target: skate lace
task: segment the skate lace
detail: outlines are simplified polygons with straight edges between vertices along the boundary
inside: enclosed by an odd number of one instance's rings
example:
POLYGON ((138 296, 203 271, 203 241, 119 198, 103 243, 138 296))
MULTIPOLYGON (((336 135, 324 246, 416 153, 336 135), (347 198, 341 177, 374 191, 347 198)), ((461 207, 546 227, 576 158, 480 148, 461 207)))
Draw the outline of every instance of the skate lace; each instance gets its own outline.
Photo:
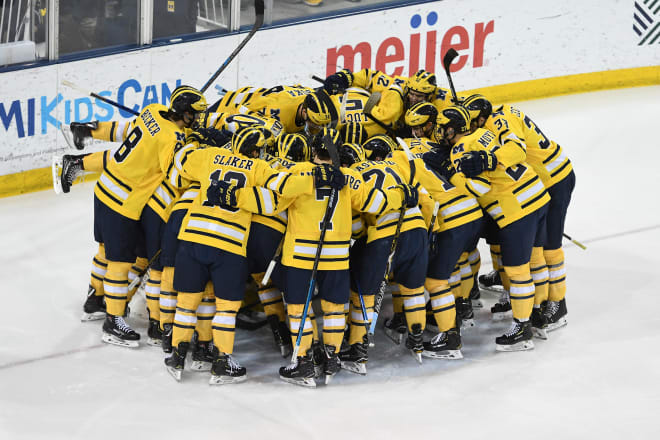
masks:
POLYGON ((507 332, 504 335, 508 337, 513 335, 519 331, 520 324, 516 321, 514 320, 511 325, 511 326, 507 332))
POLYGON ((77 162, 73 162, 67 168, 65 173, 65 177, 67 181, 67 182, 71 183, 78 175, 82 174, 82 166, 77 162))
POLYGON ((501 304, 505 304, 509 302, 509 295, 507 291, 505 289, 501 294, 499 300, 497 301, 501 304))
POLYGON ((445 332, 441 332, 435 336, 431 339, 431 343, 434 344, 438 343, 439 342, 444 338, 445 334, 445 332))
POLYGON ((230 355, 227 355, 227 364, 231 372, 232 371, 236 371, 240 369, 241 367, 239 363, 230 355))
POLYGON ((134 331, 131 328, 125 321, 122 316, 119 316, 115 318, 115 324, 119 330, 126 333, 134 331))
POLYGON ((559 307, 559 303, 554 301, 548 301, 547 309, 546 310, 545 315, 548 316, 552 316, 558 311, 559 307))
POLYGON ((298 362, 296 361, 291 363, 285 367, 285 370, 288 371, 294 370, 298 365, 298 362))

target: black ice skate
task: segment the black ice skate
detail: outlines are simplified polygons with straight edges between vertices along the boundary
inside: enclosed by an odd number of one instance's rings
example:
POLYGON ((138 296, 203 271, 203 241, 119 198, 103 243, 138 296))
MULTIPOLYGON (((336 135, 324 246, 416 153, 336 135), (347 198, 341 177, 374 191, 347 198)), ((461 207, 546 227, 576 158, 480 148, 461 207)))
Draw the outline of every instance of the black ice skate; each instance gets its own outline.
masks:
POLYGON ((498 271, 493 270, 487 274, 483 275, 479 275, 478 279, 480 288, 492 292, 501 293, 503 289, 502 284, 501 278, 498 271))
POLYGON ((548 339, 547 331, 548 325, 548 319, 542 312, 542 308, 540 307, 533 308, 530 320, 531 320, 532 329, 534 336, 540 339, 548 339))
POLYGON ((325 345, 324 350, 326 358, 324 364, 325 384, 329 384, 334 376, 341 368, 341 362, 339 356, 336 352, 335 346, 325 345))
POLYGON ((182 375, 185 365, 185 360, 189 346, 189 342, 180 342, 176 348, 174 348, 172 355, 164 360, 164 362, 168 371, 177 381, 181 380, 182 375))
POLYGON ((315 373, 315 378, 319 378, 323 374, 326 357, 323 347, 319 341, 313 341, 311 349, 311 357, 315 373))
POLYGON ((532 340, 533 334, 532 335, 531 323, 529 320, 522 322, 514 319, 510 328, 505 334, 496 338, 496 351, 519 351, 530 350, 534 348, 534 344, 532 340))
POLYGON ((501 295, 497 303, 496 303, 491 307, 491 311, 493 320, 501 320, 508 319, 512 318, 512 310, 511 305, 509 299, 508 292, 502 291, 501 295))
POLYGON ((404 312, 400 312, 395 314, 390 318, 386 319, 384 323, 385 334, 396 344, 400 345, 407 330, 404 312))
POLYGON ((218 385, 243 382, 247 379, 246 368, 241 366, 235 358, 233 358, 231 354, 219 353, 213 362, 211 370, 212 375, 209 382, 210 385, 218 385))
POLYGON ((299 356, 296 361, 286 366, 281 367, 279 370, 280 379, 286 382, 306 387, 316 387, 314 365, 311 356, 311 349, 306 356, 299 356))
POLYGON ((126 347, 135 348, 139 346, 140 335, 136 332, 124 321, 123 317, 119 316, 107 315, 103 325, 102 341, 107 343, 126 347))
POLYGON ((471 301, 473 308, 483 308, 483 303, 480 298, 481 294, 479 287, 478 278, 477 274, 474 275, 473 285, 469 294, 469 298, 471 301))
POLYGON ((567 316, 567 311, 565 298, 557 302, 553 301, 548 301, 547 308, 544 314, 548 320, 548 324, 547 331, 553 331, 563 326, 567 325, 566 314, 567 316))
POLYGON ((287 357, 291 354, 292 350, 291 334, 285 322, 279 321, 278 315, 272 315, 267 317, 268 322, 271 328, 271 329, 275 343, 283 357, 287 357))
POLYGON ((104 319, 106 315, 106 307, 105 303, 104 296, 99 296, 95 295, 96 291, 90 284, 88 291, 86 300, 83 307, 84 312, 81 318, 82 322, 104 319))
POLYGON ((411 331, 408 335, 406 342, 406 348, 410 349, 413 356, 421 365, 422 359, 421 355, 424 349, 423 342, 423 330, 421 324, 413 324, 411 331))
POLYGON ((152 346, 156 346, 160 347, 161 345, 163 333, 160 329, 159 320, 149 319, 149 321, 147 333, 148 337, 147 344, 152 346))
POLYGON ((64 155, 62 158, 62 168, 60 180, 61 189, 63 193, 69 193, 74 180, 79 176, 83 174, 83 157, 86 155, 64 155))
POLYGON ((173 324, 167 323, 163 325, 161 344, 162 352, 168 353, 172 353, 172 342, 173 324))
POLYGON ((72 122, 70 125, 70 129, 72 133, 73 137, 73 142, 75 147, 80 150, 84 149, 86 145, 86 139, 93 137, 90 131, 98 129, 98 121, 92 121, 84 123, 76 122, 72 122))
POLYGON ((368 351, 368 344, 366 335, 362 342, 353 344, 344 352, 340 352, 339 356, 341 363, 341 368, 357 374, 366 375, 367 371, 366 365, 368 360, 367 349, 368 351))
POLYGON ((455 300, 457 319, 457 323, 460 318, 461 325, 461 329, 475 327, 474 314, 472 307, 472 303, 470 299, 457 297, 455 300))
POLYGON ((192 359, 191 370, 196 371, 210 371, 212 367, 212 364, 215 358, 219 353, 217 348, 213 343, 213 341, 198 341, 192 354, 192 359))
POLYGON ((424 350, 421 355, 428 358, 441 359, 463 359, 461 349, 462 346, 459 332, 457 328, 454 328, 444 332, 439 333, 428 342, 424 342, 424 350))

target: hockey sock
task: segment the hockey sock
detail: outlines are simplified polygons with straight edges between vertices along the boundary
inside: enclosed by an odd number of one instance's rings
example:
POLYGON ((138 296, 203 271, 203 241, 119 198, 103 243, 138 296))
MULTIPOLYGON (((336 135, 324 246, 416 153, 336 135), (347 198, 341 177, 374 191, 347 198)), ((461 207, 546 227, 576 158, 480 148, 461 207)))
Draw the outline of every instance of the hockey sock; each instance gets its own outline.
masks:
POLYGON ((164 267, 162 272, 161 283, 161 287, 159 300, 160 310, 160 327, 162 331, 164 328, 164 324, 170 324, 174 322, 174 317, 176 309, 177 297, 177 292, 173 289, 174 267, 164 267))
POLYGON ((510 282, 510 287, 509 292, 513 315, 514 318, 523 321, 528 320, 531 314, 534 302, 534 294, 535 290, 529 267, 529 263, 518 266, 504 266, 505 270, 508 275, 510 282))
POLYGON ((467 299, 469 295, 474 280, 472 270, 468 260, 468 256, 467 251, 461 255, 458 264, 460 268, 460 278, 461 276, 460 285, 460 294, 462 298, 467 299))
POLYGON ((105 152, 101 150, 101 152, 92 153, 87 155, 83 157, 83 170, 93 172, 99 172, 103 171, 103 159, 105 152))
POLYGON ((200 303, 197 308, 197 323, 195 329, 198 333, 200 341, 210 341, 213 339, 212 322, 215 316, 216 308, 214 291, 212 282, 208 282, 204 292, 200 303))
POLYGON ((99 122, 97 130, 92 130, 91 133, 93 138, 112 142, 123 141, 128 133, 130 126, 130 122, 117 121, 109 122, 99 122))
POLYGON ((425 328, 426 318, 426 311, 424 293, 424 286, 419 286, 421 287, 411 289, 404 286, 400 285, 402 300, 403 298, 403 309, 407 322, 408 330, 411 331, 414 324, 420 324, 423 330, 425 328))
MULTIPOLYGON (((298 333, 302 319, 302 315, 304 307, 304 304, 289 304, 287 306, 292 343, 295 346, 298 333)), ((312 324, 308 313, 308 315, 303 326, 303 332, 299 349, 299 354, 304 355, 311 348, 313 332, 312 331, 312 324)), ((308 311, 311 309, 311 306, 308 311)))
POLYGON ((552 250, 545 250, 543 252, 547 265, 549 273, 549 300, 556 302, 560 301, 565 298, 566 290, 566 273, 564 263, 564 253, 562 248, 552 250))
POLYGON ((389 286, 391 290, 392 299, 393 307, 393 313, 403 313, 403 300, 401 296, 401 289, 399 285, 395 283, 390 283, 389 286))
POLYGON ((216 311, 213 320, 213 341, 215 346, 223 353, 229 354, 233 353, 235 333, 236 317, 242 301, 234 301, 221 299, 216 297, 216 311))
POLYGON ((127 302, 128 290, 128 273, 132 263, 116 262, 108 261, 107 270, 103 284, 106 302, 106 310, 109 315, 118 316, 123 316, 127 302))
POLYGON ((510 286, 509 277, 504 268, 501 256, 501 252, 500 245, 491 245, 491 255, 493 259, 493 268, 498 271, 502 284, 504 290, 509 292, 510 286))
POLYGON ((460 267, 457 263, 448 281, 453 294, 455 298, 462 298, 461 280, 460 267))
POLYGON ((425 284, 426 289, 430 291, 430 302, 433 313, 438 326, 439 332, 445 332, 456 326, 456 309, 454 296, 447 280, 440 280, 427 278, 425 284))
POLYGON ((107 271, 108 262, 105 257, 104 243, 99 243, 99 248, 97 254, 93 257, 93 261, 91 273, 90 286, 95 289, 95 296, 103 296, 104 292, 103 285, 103 281, 107 271))
POLYGON ((173 323, 172 342, 172 347, 177 347, 180 342, 190 342, 197 323, 197 310, 204 292, 190 293, 179 292, 177 299, 176 312, 173 323))
POLYGON ((309 305, 308 312, 308 316, 311 322, 313 334, 313 339, 314 343, 319 341, 319 336, 318 327, 315 314, 311 302, 309 305))
POLYGON ((159 305, 160 295, 161 279, 162 271, 150 270, 148 279, 145 286, 146 303, 149 316, 149 319, 160 321, 160 303, 159 305))
POLYGON ((276 315, 281 323, 286 320, 282 295, 281 291, 269 281, 266 286, 262 286, 261 282, 263 279, 264 273, 252 275, 259 287, 257 292, 260 301, 264 309, 264 313, 268 316, 276 315))
MULTIPOLYGON (((146 258, 138 257, 135 262, 130 268, 128 275, 129 284, 146 268, 148 264, 148 260, 146 258)), ((130 302, 133 296, 139 288, 139 283, 137 286, 129 291, 128 294, 127 302, 130 302)))
POLYGON ((534 305, 537 306, 548 299, 548 279, 549 275, 545 259, 543 255, 543 247, 533 247, 530 262, 530 270, 535 287, 534 305))
MULTIPOLYGON (((362 343, 366 333, 365 322, 358 293, 351 291, 350 302, 350 323, 349 344, 362 343)), ((368 326, 373 318, 373 311, 375 295, 364 295, 363 299, 365 306, 367 317, 368 326)))
POLYGON ((339 353, 346 324, 344 312, 344 304, 339 304, 324 300, 321 300, 321 304, 323 313, 323 343, 326 345, 330 345, 335 347, 335 352, 339 353))
POLYGON ((469 253, 468 257, 468 261, 473 275, 475 278, 478 274, 481 266, 480 251, 476 247, 469 253))

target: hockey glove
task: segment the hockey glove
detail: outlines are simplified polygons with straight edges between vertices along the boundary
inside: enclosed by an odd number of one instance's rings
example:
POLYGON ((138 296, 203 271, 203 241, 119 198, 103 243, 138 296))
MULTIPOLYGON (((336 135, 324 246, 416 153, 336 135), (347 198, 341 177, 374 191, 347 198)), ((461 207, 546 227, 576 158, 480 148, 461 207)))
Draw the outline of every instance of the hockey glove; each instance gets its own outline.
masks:
POLYGON ((84 123, 76 122, 72 122, 70 125, 70 129, 72 133, 73 137, 73 142, 75 146, 78 150, 84 149, 85 145, 85 139, 92 137, 91 131, 98 128, 98 121, 93 121, 84 123))
POLYGON ((466 153, 460 160, 460 168, 467 178, 475 177, 485 171, 492 171, 496 168, 497 162, 497 158, 492 152, 485 150, 478 151, 471 151, 466 153))
POLYGON ((406 184, 401 184, 396 187, 401 189, 403 194, 403 198, 402 205, 408 208, 412 208, 418 206, 419 202, 419 196, 417 188, 413 186, 406 184))
POLYGON ((237 192, 238 188, 235 182, 230 182, 213 180, 207 191, 207 199, 210 204, 215 206, 230 207, 235 207, 238 205, 237 200, 237 192))
POLYGON ((435 172, 443 177, 448 181, 452 178, 456 171, 449 157, 449 155, 441 153, 435 150, 423 154, 422 158, 426 166, 431 170, 435 172))
POLYGON ((323 164, 316 166, 313 170, 313 174, 315 183, 315 187, 329 186, 334 189, 341 190, 345 184, 345 178, 340 169, 328 164, 323 164))
POLYGON ((189 134, 186 139, 186 143, 196 142, 210 146, 221 147, 231 140, 231 136, 232 134, 223 130, 219 130, 210 127, 208 128, 201 128, 189 134))
POLYGON ((331 75, 327 77, 324 83, 324 88, 330 95, 339 93, 344 91, 350 87, 352 83, 353 77, 351 70, 345 69, 331 75))

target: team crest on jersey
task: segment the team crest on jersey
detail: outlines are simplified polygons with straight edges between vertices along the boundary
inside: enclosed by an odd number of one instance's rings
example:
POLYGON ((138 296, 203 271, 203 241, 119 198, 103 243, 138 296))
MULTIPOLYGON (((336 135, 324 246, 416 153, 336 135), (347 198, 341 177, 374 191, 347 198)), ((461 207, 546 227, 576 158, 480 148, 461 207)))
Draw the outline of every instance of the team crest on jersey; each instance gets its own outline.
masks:
POLYGON ((660 3, 654 0, 639 0, 634 3, 633 24, 633 29, 639 38, 638 45, 651 45, 659 42, 660 38, 660 3))

